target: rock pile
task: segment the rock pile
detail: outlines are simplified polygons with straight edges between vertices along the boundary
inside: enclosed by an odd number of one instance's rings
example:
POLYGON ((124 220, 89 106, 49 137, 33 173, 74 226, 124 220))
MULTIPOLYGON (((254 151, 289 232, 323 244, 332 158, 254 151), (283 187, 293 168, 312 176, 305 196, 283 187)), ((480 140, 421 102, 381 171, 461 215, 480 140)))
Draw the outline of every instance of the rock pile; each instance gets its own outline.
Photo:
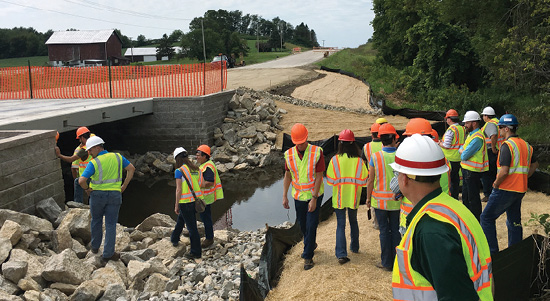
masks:
POLYGON ((182 257, 190 240, 183 236, 178 247, 172 247, 169 237, 176 223, 171 217, 163 214, 154 214, 134 228, 127 228, 117 224, 116 252, 120 252, 120 260, 104 262, 101 258, 102 248, 97 255, 89 251, 90 231, 90 213, 86 205, 68 202, 78 208, 68 208, 62 212, 52 198, 41 202, 37 211, 43 218, 0 208, 0 262, 2 262, 0 280, 0 300, 221 300, 237 300, 239 296, 240 276, 241 263, 250 275, 257 278, 265 231, 241 232, 234 230, 215 230, 215 243, 213 248, 203 251, 202 259, 191 261, 182 257))

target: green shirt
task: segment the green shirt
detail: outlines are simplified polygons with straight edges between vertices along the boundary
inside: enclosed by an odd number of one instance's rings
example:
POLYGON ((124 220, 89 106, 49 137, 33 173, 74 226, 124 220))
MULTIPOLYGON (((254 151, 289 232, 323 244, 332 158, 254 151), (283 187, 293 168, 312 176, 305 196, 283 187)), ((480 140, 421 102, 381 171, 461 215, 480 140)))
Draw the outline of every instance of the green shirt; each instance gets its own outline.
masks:
MULTIPOLYGON (((467 267, 462 252, 461 240, 457 231, 452 225, 440 222, 425 214, 417 224, 413 238, 413 252, 411 256, 411 262, 412 268, 426 278, 432 285, 437 293, 438 300, 479 300, 479 297, 469 276, 467 267)), ((418 212, 426 203, 442 193, 441 187, 437 189, 425 196, 419 203, 415 205, 411 212, 407 217, 407 227, 418 212)))

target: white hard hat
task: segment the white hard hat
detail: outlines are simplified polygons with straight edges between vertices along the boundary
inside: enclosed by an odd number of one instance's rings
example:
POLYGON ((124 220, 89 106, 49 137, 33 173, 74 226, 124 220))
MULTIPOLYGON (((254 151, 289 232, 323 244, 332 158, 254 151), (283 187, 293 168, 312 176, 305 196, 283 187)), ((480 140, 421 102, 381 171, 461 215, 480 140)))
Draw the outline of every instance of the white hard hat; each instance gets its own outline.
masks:
POLYGON ((186 150, 182 147, 178 147, 174 150, 173 155, 175 159, 179 154, 180 154, 184 152, 186 152, 186 150))
POLYGON ((396 171, 406 174, 422 176, 433 176, 442 174, 450 170, 446 164, 446 162, 444 154, 440 147, 429 137, 418 134, 415 134, 410 137, 405 139, 398 148, 395 155, 395 162, 389 165, 396 171))
POLYGON ((493 108, 489 106, 485 108, 484 108, 481 115, 495 116, 496 114, 493 108))
POLYGON ((93 136, 88 139, 86 143, 86 149, 88 150, 93 147, 98 145, 106 143, 98 136, 93 136))
POLYGON ((475 111, 469 111, 465 113, 463 122, 476 121, 480 121, 481 119, 479 114, 475 111))

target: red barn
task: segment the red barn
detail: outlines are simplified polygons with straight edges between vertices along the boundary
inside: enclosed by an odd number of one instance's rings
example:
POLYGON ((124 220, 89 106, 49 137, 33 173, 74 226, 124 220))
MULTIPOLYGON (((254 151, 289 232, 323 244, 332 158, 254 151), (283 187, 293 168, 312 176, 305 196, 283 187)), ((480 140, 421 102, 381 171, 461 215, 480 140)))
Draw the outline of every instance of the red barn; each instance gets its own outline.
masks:
POLYGON ((48 49, 49 59, 51 66, 78 66, 101 65, 107 65, 110 59, 112 65, 123 65, 128 64, 128 60, 122 56, 122 42, 117 33, 113 30, 84 30, 82 31, 60 31, 54 32, 46 42, 48 49))

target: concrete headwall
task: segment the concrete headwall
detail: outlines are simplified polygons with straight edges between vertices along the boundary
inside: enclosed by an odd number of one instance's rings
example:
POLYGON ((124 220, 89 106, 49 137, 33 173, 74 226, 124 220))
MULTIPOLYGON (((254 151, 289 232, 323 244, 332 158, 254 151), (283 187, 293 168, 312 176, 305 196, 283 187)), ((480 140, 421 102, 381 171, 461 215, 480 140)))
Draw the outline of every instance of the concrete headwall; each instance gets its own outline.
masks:
POLYGON ((65 200, 64 185, 61 170, 60 162, 54 151, 56 131, 46 130, 1 130, 0 135, 0 208, 33 214, 35 210, 35 204, 51 196, 62 208, 65 200))

